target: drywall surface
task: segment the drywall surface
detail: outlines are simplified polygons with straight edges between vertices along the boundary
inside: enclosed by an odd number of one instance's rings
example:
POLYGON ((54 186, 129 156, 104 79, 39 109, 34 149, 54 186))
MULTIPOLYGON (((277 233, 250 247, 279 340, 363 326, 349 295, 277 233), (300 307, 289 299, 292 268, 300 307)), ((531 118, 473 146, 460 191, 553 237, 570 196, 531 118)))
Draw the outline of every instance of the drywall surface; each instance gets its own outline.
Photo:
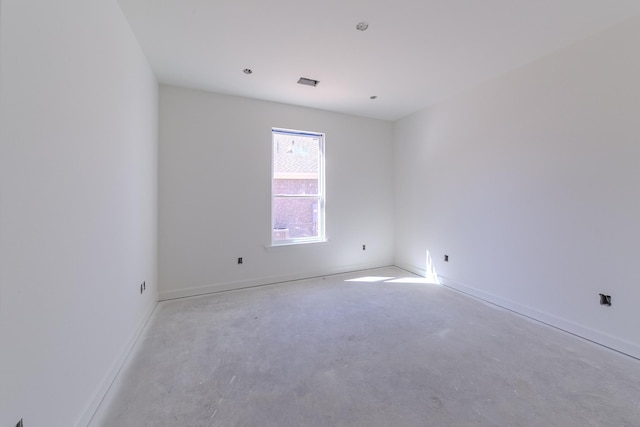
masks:
POLYGON ((159 277, 161 298, 182 296, 369 267, 389 265, 393 261, 392 154, 392 126, 390 122, 361 118, 292 106, 160 85, 159 207, 159 277), (271 236, 271 127, 322 132, 326 133, 326 226, 328 243, 269 248, 271 236), (243 257, 244 264, 237 265, 237 257, 243 257))
POLYGON ((13 426, 23 417, 25 426, 61 426, 85 425, 135 334, 157 300, 156 267, 157 211, 157 83, 115 0, 85 1, 81 0, 39 1, 2 0, 1 39, 0 258, 0 426, 13 426), (139 293, 139 284, 146 280, 146 294, 139 293))
POLYGON ((640 292, 637 270, 638 243, 640 239, 640 128, 637 121, 640 116, 640 18, 635 18, 439 105, 394 123, 396 265, 418 271, 425 269, 425 255, 428 250, 438 272, 449 285, 552 324, 640 358, 640 332, 636 321, 640 292), (599 306, 599 293, 613 295, 612 307, 599 306), (449 255, 449 262, 442 261, 445 254, 449 255))

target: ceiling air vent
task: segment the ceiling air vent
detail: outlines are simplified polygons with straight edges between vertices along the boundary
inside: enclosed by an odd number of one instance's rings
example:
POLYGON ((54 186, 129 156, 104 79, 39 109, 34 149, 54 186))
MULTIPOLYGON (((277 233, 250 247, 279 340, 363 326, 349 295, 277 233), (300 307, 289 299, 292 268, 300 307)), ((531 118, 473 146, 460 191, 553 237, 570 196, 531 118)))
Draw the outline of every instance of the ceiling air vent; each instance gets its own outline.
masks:
POLYGON ((319 81, 307 78, 301 77, 298 81, 297 83, 299 84, 311 86, 315 87, 318 85, 319 81))

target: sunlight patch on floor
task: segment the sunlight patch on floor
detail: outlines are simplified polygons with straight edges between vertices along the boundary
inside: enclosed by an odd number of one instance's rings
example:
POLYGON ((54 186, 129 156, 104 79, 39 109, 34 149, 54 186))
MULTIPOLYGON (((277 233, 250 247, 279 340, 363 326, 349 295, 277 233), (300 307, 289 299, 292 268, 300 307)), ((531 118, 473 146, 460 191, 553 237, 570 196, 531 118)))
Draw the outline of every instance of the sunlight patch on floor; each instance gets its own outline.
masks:
POLYGON ((393 283, 404 283, 427 284, 435 284, 439 285, 441 284, 430 254, 427 249, 426 254, 425 277, 414 276, 408 277, 397 277, 375 276, 366 276, 344 280, 348 282, 363 282, 374 283, 378 282, 393 283))

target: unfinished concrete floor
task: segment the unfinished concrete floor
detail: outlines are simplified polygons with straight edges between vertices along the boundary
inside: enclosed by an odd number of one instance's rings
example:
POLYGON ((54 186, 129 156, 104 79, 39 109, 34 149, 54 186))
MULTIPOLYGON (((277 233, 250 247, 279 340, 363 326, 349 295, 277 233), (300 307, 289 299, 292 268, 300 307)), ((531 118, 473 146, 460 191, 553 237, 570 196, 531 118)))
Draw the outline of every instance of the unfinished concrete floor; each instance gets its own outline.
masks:
POLYGON ((416 277, 399 269, 389 268, 242 290, 160 303, 135 349, 90 425, 95 426, 461 426, 640 426, 640 361, 439 286, 421 283, 345 281, 364 276, 403 278, 416 277))

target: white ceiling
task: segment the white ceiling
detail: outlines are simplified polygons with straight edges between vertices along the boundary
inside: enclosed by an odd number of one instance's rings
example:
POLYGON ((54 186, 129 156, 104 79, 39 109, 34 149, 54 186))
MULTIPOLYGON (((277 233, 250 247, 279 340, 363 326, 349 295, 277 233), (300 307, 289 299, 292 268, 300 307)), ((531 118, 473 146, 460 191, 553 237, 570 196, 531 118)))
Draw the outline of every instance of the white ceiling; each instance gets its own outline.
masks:
POLYGON ((280 0, 118 0, 160 82, 164 83, 381 119, 394 120, 426 107, 602 30, 628 17, 640 14, 640 0, 280 0), (301 76, 321 81, 316 88, 296 84, 301 76), (369 30, 362 32, 355 28, 359 21, 369 22, 369 30), (253 75, 246 75, 241 71, 247 67, 253 70, 253 75))

